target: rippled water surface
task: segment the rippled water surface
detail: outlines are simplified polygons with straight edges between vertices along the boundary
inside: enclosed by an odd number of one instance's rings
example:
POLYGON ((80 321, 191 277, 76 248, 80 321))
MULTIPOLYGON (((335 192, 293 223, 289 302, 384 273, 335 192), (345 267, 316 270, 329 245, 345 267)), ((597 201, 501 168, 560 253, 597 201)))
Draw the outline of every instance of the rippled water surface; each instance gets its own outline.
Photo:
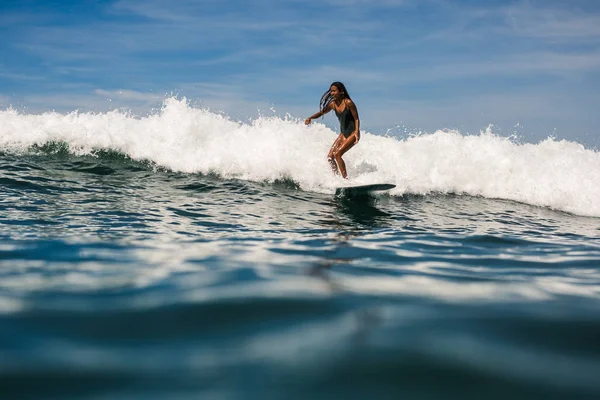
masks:
POLYGON ((460 195, 392 196, 385 194, 357 201, 304 190, 290 179, 262 182, 226 179, 219 176, 167 172, 114 155, 80 157, 55 155, 0 155, 0 392, 3 398, 85 399, 308 398, 452 398, 461 399, 600 398, 600 220, 510 201, 460 195))

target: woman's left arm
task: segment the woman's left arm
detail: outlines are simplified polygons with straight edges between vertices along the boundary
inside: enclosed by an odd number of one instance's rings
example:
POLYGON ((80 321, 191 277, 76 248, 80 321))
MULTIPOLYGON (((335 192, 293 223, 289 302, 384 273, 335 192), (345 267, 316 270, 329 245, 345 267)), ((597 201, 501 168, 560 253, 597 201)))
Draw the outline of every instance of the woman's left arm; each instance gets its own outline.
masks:
POLYGON ((355 144, 359 142, 360 138, 360 122, 357 109, 356 106, 352 100, 349 100, 347 104, 350 108, 350 110, 355 122, 355 129, 353 133, 352 133, 355 137, 355 144))

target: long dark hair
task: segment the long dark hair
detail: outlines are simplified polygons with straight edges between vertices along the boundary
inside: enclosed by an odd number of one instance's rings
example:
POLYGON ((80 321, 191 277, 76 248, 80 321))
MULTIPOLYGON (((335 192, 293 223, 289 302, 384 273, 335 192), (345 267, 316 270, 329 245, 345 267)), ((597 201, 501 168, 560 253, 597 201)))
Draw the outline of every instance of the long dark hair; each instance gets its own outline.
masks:
MULTIPOLYGON (((324 111, 327 107, 333 100, 333 96, 331 94, 331 89, 328 89, 322 96, 320 102, 320 111, 324 111)), ((329 87, 334 86, 342 93, 342 97, 345 98, 351 99, 351 98, 343 83, 339 82, 333 82, 329 87)))

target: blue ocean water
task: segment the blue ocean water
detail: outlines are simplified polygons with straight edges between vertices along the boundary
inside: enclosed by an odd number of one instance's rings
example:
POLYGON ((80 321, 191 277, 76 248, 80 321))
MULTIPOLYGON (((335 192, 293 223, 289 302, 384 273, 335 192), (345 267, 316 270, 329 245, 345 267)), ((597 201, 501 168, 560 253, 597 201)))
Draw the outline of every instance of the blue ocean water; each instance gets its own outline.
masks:
POLYGON ((344 183, 330 174, 324 155, 336 134, 323 125, 304 127, 301 121, 265 117, 243 124, 172 98, 159 113, 139 119, 125 113, 29 115, 9 110, 0 113, 0 398, 80 399, 415 398, 473 399, 596 398, 600 395, 600 199, 600 155, 576 143, 549 139, 537 144, 522 143, 486 132, 473 136, 444 131, 402 139, 367 134, 346 157, 352 184, 390 182, 397 188, 362 200, 335 197, 335 187, 344 183))

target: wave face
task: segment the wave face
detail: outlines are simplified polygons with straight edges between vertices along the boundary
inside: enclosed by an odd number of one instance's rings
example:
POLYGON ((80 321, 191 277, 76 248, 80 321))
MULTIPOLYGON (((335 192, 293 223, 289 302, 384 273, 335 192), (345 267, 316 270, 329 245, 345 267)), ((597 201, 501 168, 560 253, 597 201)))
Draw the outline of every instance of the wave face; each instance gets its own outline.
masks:
MULTIPOLYGON (((190 106, 186 99, 169 98, 165 100, 160 111, 145 117, 136 117, 125 111, 117 110, 106 113, 61 113, 51 112, 38 115, 24 114, 11 109, 0 112, 0 152, 25 153, 33 151, 66 151, 75 155, 119 153, 126 157, 178 172, 209 174, 258 182, 291 179, 304 190, 329 193, 345 182, 329 173, 326 155, 337 133, 319 122, 307 127, 298 119, 261 116, 252 121, 236 122, 224 115, 190 106)), ((443 131, 406 138, 385 137, 364 132, 360 144, 345 155, 351 184, 392 183, 398 186, 390 193, 395 196, 407 194, 454 193, 516 201, 581 215, 600 217, 600 154, 577 143, 549 138, 537 144, 518 143, 515 139, 500 137, 489 130, 474 136, 466 136, 456 131, 443 131)))

